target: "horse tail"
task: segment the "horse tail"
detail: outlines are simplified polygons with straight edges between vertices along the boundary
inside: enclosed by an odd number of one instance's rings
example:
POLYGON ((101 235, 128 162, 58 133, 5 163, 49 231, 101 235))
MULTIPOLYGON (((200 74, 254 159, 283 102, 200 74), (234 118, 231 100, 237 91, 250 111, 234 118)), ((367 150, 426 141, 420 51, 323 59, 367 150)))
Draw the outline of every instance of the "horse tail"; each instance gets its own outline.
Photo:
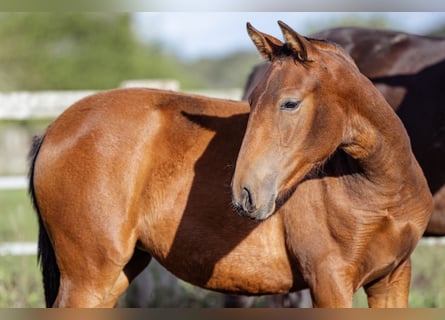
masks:
POLYGON ((38 251, 37 258, 41 268, 46 306, 51 307, 55 301, 58 293, 60 281, 60 272, 57 264, 53 247, 43 223, 35 192, 34 179, 35 163, 42 144, 45 137, 45 134, 34 137, 33 142, 28 157, 30 166, 29 167, 28 177, 29 181, 29 189, 28 189, 33 206, 37 214, 39 227, 38 244, 38 251))

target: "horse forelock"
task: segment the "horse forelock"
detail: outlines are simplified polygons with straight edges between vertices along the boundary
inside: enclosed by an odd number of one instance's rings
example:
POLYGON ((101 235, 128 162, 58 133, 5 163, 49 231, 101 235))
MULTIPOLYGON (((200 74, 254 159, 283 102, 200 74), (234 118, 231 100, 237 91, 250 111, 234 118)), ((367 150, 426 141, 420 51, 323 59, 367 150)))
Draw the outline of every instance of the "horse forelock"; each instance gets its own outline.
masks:
MULTIPOLYGON (((304 38, 309 41, 317 50, 332 53, 342 57, 346 60, 351 64, 356 67, 355 63, 351 56, 338 44, 330 40, 324 39, 318 39, 307 37, 304 38)), ((281 48, 276 54, 274 60, 282 60, 288 58, 293 58, 295 62, 298 62, 304 64, 313 61, 309 56, 309 59, 304 59, 299 55, 295 54, 295 53, 287 43, 284 43, 281 48)))
POLYGON ((287 43, 284 43, 280 50, 276 56, 276 57, 280 59, 288 57, 292 57, 297 58, 294 53, 290 47, 287 43))

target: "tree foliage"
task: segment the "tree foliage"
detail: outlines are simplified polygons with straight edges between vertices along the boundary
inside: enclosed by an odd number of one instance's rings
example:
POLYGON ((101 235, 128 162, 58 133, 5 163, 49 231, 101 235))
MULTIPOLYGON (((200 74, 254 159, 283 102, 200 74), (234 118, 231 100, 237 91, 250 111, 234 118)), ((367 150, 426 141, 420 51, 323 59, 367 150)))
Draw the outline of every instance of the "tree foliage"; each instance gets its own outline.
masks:
POLYGON ((105 89, 117 87, 122 81, 132 79, 178 79, 182 89, 242 87, 253 64, 257 62, 256 54, 237 53, 222 59, 206 59, 187 63, 183 62, 176 56, 165 51, 160 44, 154 43, 146 44, 139 40, 132 28, 131 15, 122 13, 51 13, 0 13, 0 91, 20 90, 73 89, 105 89))
POLYGON ((390 29, 395 27, 387 19, 384 15, 379 14, 375 14, 368 16, 358 16, 352 13, 351 15, 339 17, 340 18, 333 18, 325 20, 320 20, 315 23, 311 23, 307 26, 311 33, 314 33, 326 29, 336 27, 347 27, 351 26, 364 27, 384 29, 390 29))
POLYGON ((193 62, 187 66, 188 73, 194 75, 194 78, 197 83, 202 83, 205 87, 218 89, 219 88, 243 88, 248 77, 253 68, 254 65, 262 61, 257 53, 252 50, 252 52, 248 52, 242 51, 233 53, 227 56, 220 58, 203 58, 193 62))
POLYGON ((138 78, 164 78, 175 77, 183 67, 175 58, 164 54, 158 45, 144 46, 135 36, 131 28, 131 18, 130 14, 92 13, 1 13, 0 18, 0 40, 2 44, 0 48, 0 90, 80 89, 99 89, 117 87, 122 80, 138 78))
POLYGON ((445 37, 445 22, 444 25, 440 26, 439 27, 435 29, 430 31, 428 34, 430 36, 441 37, 445 37))

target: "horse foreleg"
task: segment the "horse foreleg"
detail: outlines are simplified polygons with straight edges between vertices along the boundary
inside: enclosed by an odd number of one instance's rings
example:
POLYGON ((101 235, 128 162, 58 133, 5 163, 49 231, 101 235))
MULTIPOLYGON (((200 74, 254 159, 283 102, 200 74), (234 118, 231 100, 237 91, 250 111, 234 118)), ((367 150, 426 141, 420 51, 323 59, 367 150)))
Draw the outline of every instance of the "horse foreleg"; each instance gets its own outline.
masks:
POLYGON ((340 267, 334 269, 328 265, 328 259, 324 262, 317 266, 312 278, 308 280, 309 288, 310 289, 313 307, 322 308, 351 308, 352 306, 353 292, 352 285, 349 281, 344 268, 340 267))
POLYGON ((353 294, 348 290, 342 287, 338 286, 338 284, 326 283, 325 288, 311 289, 311 295, 314 308, 351 308, 352 304, 353 294))
POLYGON ((368 298, 368 306, 374 308, 389 308, 387 307, 406 308, 408 305, 408 301, 411 272, 411 264, 409 258, 397 268, 387 275, 377 281, 365 286, 364 288, 368 298))

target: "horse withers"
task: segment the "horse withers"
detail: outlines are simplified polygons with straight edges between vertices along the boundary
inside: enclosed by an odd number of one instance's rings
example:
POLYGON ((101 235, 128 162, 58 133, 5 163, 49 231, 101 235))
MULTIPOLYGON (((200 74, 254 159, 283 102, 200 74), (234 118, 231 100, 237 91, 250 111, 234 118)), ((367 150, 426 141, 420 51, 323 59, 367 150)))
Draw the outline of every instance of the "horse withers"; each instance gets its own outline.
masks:
MULTIPOLYGON (((309 287, 315 306, 351 306, 353 292, 362 285, 366 287, 371 306, 406 306, 410 272, 409 257, 428 222, 431 197, 421 172, 409 149, 404 130, 342 51, 322 42, 304 42, 303 51, 295 51, 294 44, 302 37, 288 30, 283 33, 294 38, 282 43, 249 27, 249 33, 260 49, 261 43, 287 54, 274 62, 264 81, 270 97, 278 98, 283 93, 293 98, 284 103, 276 124, 275 109, 254 104, 250 116, 248 103, 214 99, 163 91, 144 89, 117 89, 93 95, 74 104, 53 122, 42 136, 35 140, 31 151, 30 190, 39 220, 39 252, 47 307, 112 307, 135 276, 154 258, 176 276, 192 284, 225 293, 255 295, 285 293, 309 287), (280 137, 279 149, 271 162, 259 165, 270 150, 269 136, 280 137), (246 161, 256 147, 251 135, 255 132, 265 143, 250 166, 246 161), (294 169, 304 163, 293 152, 310 141, 311 146, 303 150, 307 161, 302 172, 294 169), (297 79, 279 72, 279 64, 297 69, 301 75, 297 79), (343 82, 328 82, 326 74, 335 74, 340 68, 343 82), (273 168, 278 179, 254 180, 273 168), (367 111, 370 105, 384 118, 376 123, 367 111), (395 151, 386 152, 394 134, 398 137, 395 151), (239 218, 232 205, 241 213, 254 219, 239 218), (272 116, 267 122, 256 122, 266 114, 272 116), (340 130, 349 139, 337 141, 340 130), (283 189, 280 180, 285 174, 288 179, 283 189), (343 88, 350 88, 349 97, 344 96, 343 88), (312 130, 311 123, 323 126, 312 130), (362 103, 352 108, 350 104, 358 101, 362 103), (395 181, 401 179, 395 193, 395 181), (391 124, 391 133, 384 129, 391 124)), ((264 46, 262 52, 276 58, 264 46)))

